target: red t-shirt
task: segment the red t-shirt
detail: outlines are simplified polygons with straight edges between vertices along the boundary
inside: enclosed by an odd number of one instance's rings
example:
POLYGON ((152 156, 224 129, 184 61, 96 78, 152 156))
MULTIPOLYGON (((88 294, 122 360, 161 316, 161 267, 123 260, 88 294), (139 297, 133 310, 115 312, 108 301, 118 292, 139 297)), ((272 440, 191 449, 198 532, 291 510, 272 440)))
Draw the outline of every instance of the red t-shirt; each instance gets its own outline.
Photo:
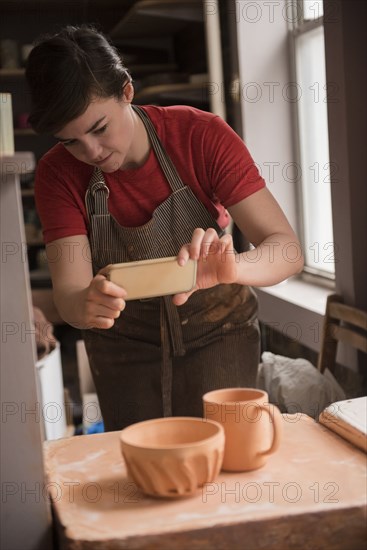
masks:
MULTIPOLYGON (((241 138, 219 116, 187 106, 159 107, 155 106, 143 106, 155 127, 163 145, 170 156, 183 182, 190 187, 196 196, 206 207, 222 228, 228 226, 229 218, 226 208, 235 204, 266 185, 241 138)), ((62 144, 57 144, 43 156, 38 164, 35 182, 36 203, 46 243, 62 238, 89 233, 85 205, 85 194, 93 171, 93 167, 75 159, 62 144)), ((131 170, 121 170, 103 175, 110 190, 108 205, 110 212, 122 227, 135 227, 145 224, 151 219, 154 209, 170 195, 171 190, 152 149, 148 158, 142 167, 131 170)))

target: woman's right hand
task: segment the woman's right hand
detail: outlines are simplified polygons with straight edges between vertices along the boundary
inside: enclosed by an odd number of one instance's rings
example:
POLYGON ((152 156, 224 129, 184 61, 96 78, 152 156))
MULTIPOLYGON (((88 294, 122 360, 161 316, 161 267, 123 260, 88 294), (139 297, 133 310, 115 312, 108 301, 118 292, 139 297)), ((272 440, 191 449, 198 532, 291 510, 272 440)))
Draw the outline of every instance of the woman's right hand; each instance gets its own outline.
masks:
POLYGON ((107 329, 111 328, 126 306, 125 300, 127 295, 126 291, 106 278, 106 267, 102 269, 94 276, 92 267, 90 246, 87 235, 77 235, 60 239, 47 244, 46 249, 52 281, 54 302, 59 313, 63 320, 77 329, 89 329, 94 328, 107 329))
POLYGON ((115 321, 120 315, 125 308, 126 304, 125 299, 127 294, 124 289, 107 279, 101 270, 92 280, 89 286, 85 289, 84 304, 84 322, 88 328, 93 328, 108 329, 112 327, 115 321))

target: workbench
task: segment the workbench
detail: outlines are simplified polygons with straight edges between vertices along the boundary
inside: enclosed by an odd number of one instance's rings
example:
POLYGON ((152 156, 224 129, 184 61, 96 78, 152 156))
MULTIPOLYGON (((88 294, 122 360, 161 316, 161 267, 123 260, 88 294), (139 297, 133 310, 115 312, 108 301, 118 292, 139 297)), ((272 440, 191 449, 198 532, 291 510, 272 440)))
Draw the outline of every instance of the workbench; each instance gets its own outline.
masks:
POLYGON ((221 472, 216 481, 208 484, 194 497, 179 499, 157 499, 144 496, 127 476, 119 445, 119 432, 73 437, 45 443, 45 459, 47 479, 44 493, 49 494, 52 501, 54 524, 60 549, 99 550, 152 548, 161 550, 188 549, 245 549, 250 550, 295 549, 360 550, 366 548, 366 455, 361 451, 325 427, 303 414, 283 415, 284 432, 280 448, 260 470, 238 473, 221 472))

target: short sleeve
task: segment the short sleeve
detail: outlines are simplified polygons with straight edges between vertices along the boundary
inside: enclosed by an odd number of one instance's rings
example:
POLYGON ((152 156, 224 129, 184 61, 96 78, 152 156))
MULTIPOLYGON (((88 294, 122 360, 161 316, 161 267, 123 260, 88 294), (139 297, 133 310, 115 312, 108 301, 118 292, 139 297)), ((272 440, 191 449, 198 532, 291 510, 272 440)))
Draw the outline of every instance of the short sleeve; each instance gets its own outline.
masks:
POLYGON ((84 206, 81 202, 77 192, 73 192, 70 184, 68 171, 60 168, 59 174, 53 166, 46 161, 41 159, 37 168, 35 182, 35 197, 37 210, 42 226, 44 241, 46 244, 55 240, 75 235, 83 235, 87 234, 87 230, 84 206))
POLYGON ((206 161, 207 176, 212 190, 213 196, 218 199, 223 206, 227 208, 239 202, 255 192, 265 187, 265 181, 260 174, 258 169, 251 155, 244 142, 232 128, 218 116, 212 119, 208 125, 204 139, 204 150, 206 161))

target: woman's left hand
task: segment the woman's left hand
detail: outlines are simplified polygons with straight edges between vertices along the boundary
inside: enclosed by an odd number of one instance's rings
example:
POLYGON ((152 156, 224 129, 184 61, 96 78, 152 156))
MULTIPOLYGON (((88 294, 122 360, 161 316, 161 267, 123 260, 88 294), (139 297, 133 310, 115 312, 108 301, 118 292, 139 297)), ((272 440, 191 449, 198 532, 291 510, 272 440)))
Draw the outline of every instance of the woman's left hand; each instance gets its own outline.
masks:
POLYGON ((188 300, 189 296, 197 290, 212 287, 222 283, 230 284, 237 281, 238 257, 234 250, 232 237, 230 234, 226 234, 220 238, 214 228, 210 228, 205 231, 200 228, 194 230, 191 242, 180 249, 177 259, 180 265, 185 265, 190 258, 198 261, 197 268, 196 286, 189 292, 174 295, 173 299, 174 305, 182 305, 188 300))

